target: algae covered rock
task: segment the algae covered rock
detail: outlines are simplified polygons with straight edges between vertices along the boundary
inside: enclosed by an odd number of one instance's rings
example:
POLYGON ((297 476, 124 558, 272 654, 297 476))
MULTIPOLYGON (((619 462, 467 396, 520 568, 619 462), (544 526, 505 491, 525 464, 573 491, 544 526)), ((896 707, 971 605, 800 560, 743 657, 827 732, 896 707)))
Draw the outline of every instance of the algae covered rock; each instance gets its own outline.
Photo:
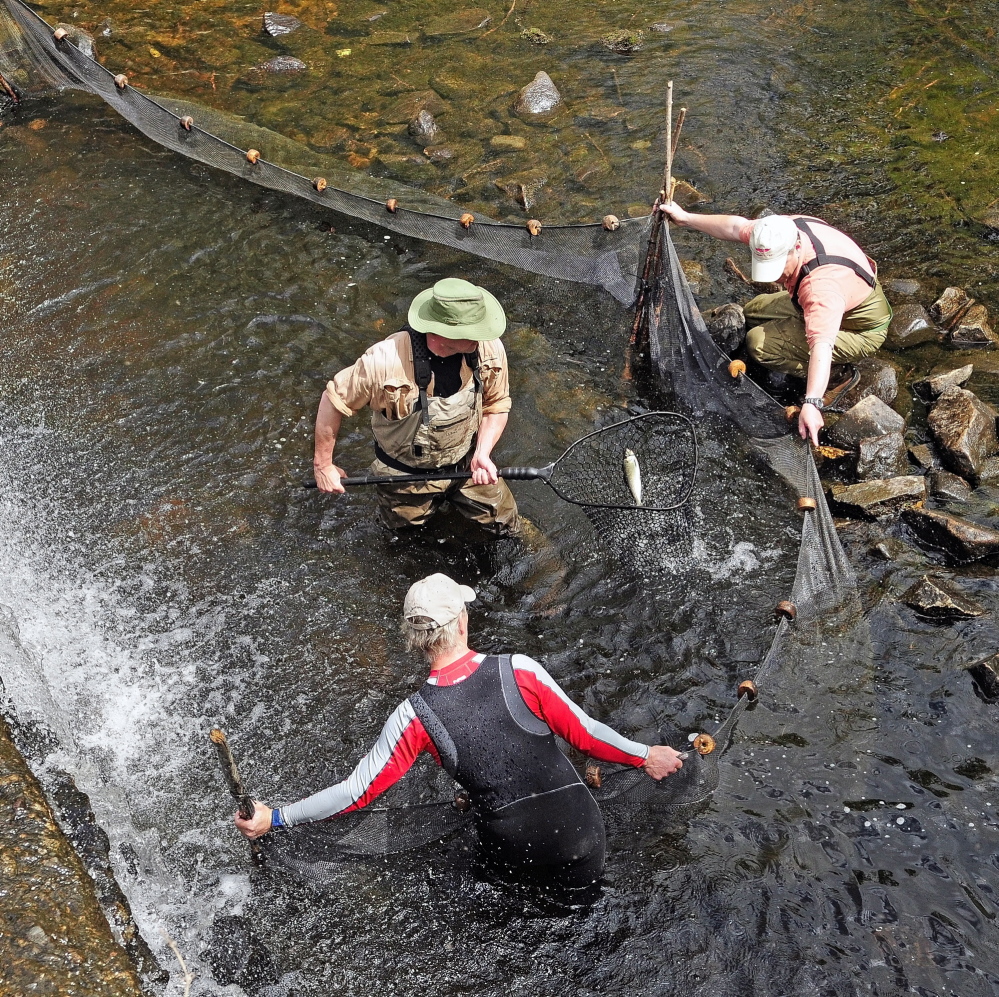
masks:
POLYGON ((421 109, 415 117, 409 122, 408 133, 417 143, 424 146, 433 142, 440 133, 440 129, 433 115, 427 109, 421 109))
POLYGON ((603 45, 611 51, 620 54, 629 54, 639 51, 642 47, 644 36, 643 30, 621 30, 608 33, 602 39, 603 45))
POLYGON ((524 29, 521 33, 521 37, 532 44, 542 46, 550 44, 555 39, 538 27, 530 27, 524 29))

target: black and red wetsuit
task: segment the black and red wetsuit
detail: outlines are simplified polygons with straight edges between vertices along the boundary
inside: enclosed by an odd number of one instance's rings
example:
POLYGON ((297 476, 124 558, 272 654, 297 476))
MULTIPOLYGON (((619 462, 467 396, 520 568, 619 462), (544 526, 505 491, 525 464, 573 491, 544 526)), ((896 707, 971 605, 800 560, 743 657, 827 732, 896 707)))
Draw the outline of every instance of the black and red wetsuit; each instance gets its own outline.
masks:
POLYGON ((456 661, 432 672, 418 694, 403 702, 387 721, 376 744, 345 780, 297 803, 281 808, 281 819, 288 826, 325 819, 362 808, 400 779, 425 750, 469 791, 480 839, 489 857, 507 866, 555 875, 568 885, 587 886, 601 875, 604 852, 604 830, 598 807, 573 766, 557 747, 553 732, 592 758, 640 767, 648 755, 648 746, 632 741, 594 720, 573 703, 541 665, 525 655, 485 656, 472 651, 456 661))

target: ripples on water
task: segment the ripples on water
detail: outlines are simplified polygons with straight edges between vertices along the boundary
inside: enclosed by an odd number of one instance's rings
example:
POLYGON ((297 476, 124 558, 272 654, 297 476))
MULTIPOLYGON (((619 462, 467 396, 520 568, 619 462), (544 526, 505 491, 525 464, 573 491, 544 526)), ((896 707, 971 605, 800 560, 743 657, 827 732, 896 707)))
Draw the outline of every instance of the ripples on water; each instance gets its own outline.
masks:
MULTIPOLYGON (((325 886, 250 872, 204 738, 210 724, 226 725, 253 789, 279 802, 328 784, 365 750, 388 713, 421 679, 394 636, 399 600, 409 582, 430 570, 449 569, 481 592, 472 632, 482 650, 514 647, 543 659, 575 698, 598 716, 623 724, 649 703, 689 731, 720 719, 771 640, 770 608, 793 578, 797 520, 779 485, 721 440, 703 439, 703 472, 692 522, 693 563, 681 571, 624 570, 619 553, 596 546, 583 518, 539 487, 518 490, 525 509, 551 538, 563 572, 526 562, 511 548, 470 552, 456 543, 394 544, 370 519, 370 498, 358 493, 334 503, 295 487, 308 470, 312 417, 323 380, 396 325, 413 293, 455 268, 495 290, 510 312, 516 410, 501 448, 504 463, 532 463, 555 455, 631 394, 622 374, 623 316, 590 293, 556 294, 529 279, 376 232, 222 179, 150 147, 89 100, 36 104, 46 129, 3 131, 2 360, 0 602, 11 608, 28 654, 4 665, 4 679, 19 708, 54 729, 61 746, 52 760, 74 771, 113 840, 116 866, 146 935, 170 967, 158 929, 165 925, 201 973, 197 987, 213 992, 200 955, 217 912, 251 916, 283 971, 299 971, 305 993, 730 995, 951 993, 974 997, 996 991, 995 707, 979 702, 961 666, 995 648, 992 622, 931 628, 893 601, 921 568, 868 562, 863 531, 846 531, 869 609, 870 651, 858 655, 833 628, 775 676, 757 708, 743 716, 712 801, 640 842, 615 837, 604 896, 592 910, 564 913, 484 885, 450 845, 389 862, 347 865, 325 886)), ((351 470, 369 461, 363 420, 352 422, 338 452, 351 470)), ((995 578, 985 570, 974 577, 975 595, 994 606, 995 578)))

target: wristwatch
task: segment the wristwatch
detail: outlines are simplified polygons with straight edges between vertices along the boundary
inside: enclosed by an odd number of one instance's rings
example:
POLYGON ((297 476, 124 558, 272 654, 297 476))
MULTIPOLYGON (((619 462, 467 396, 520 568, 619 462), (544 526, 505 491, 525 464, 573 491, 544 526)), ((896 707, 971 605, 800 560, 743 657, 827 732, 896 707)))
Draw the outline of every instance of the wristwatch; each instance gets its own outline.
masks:
POLYGON ((804 405, 812 405, 820 411, 824 410, 824 403, 822 397, 804 397, 802 403, 804 405))

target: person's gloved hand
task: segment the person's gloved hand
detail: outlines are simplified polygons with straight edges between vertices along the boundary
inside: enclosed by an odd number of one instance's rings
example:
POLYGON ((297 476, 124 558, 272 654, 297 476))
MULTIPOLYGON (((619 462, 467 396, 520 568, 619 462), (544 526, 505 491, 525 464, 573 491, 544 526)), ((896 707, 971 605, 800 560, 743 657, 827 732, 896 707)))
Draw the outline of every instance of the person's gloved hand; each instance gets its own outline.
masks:
POLYGON ((649 753, 642 767, 649 776, 658 781, 666 777, 682 768, 682 754, 671 747, 667 746, 654 745, 649 748, 649 753))

